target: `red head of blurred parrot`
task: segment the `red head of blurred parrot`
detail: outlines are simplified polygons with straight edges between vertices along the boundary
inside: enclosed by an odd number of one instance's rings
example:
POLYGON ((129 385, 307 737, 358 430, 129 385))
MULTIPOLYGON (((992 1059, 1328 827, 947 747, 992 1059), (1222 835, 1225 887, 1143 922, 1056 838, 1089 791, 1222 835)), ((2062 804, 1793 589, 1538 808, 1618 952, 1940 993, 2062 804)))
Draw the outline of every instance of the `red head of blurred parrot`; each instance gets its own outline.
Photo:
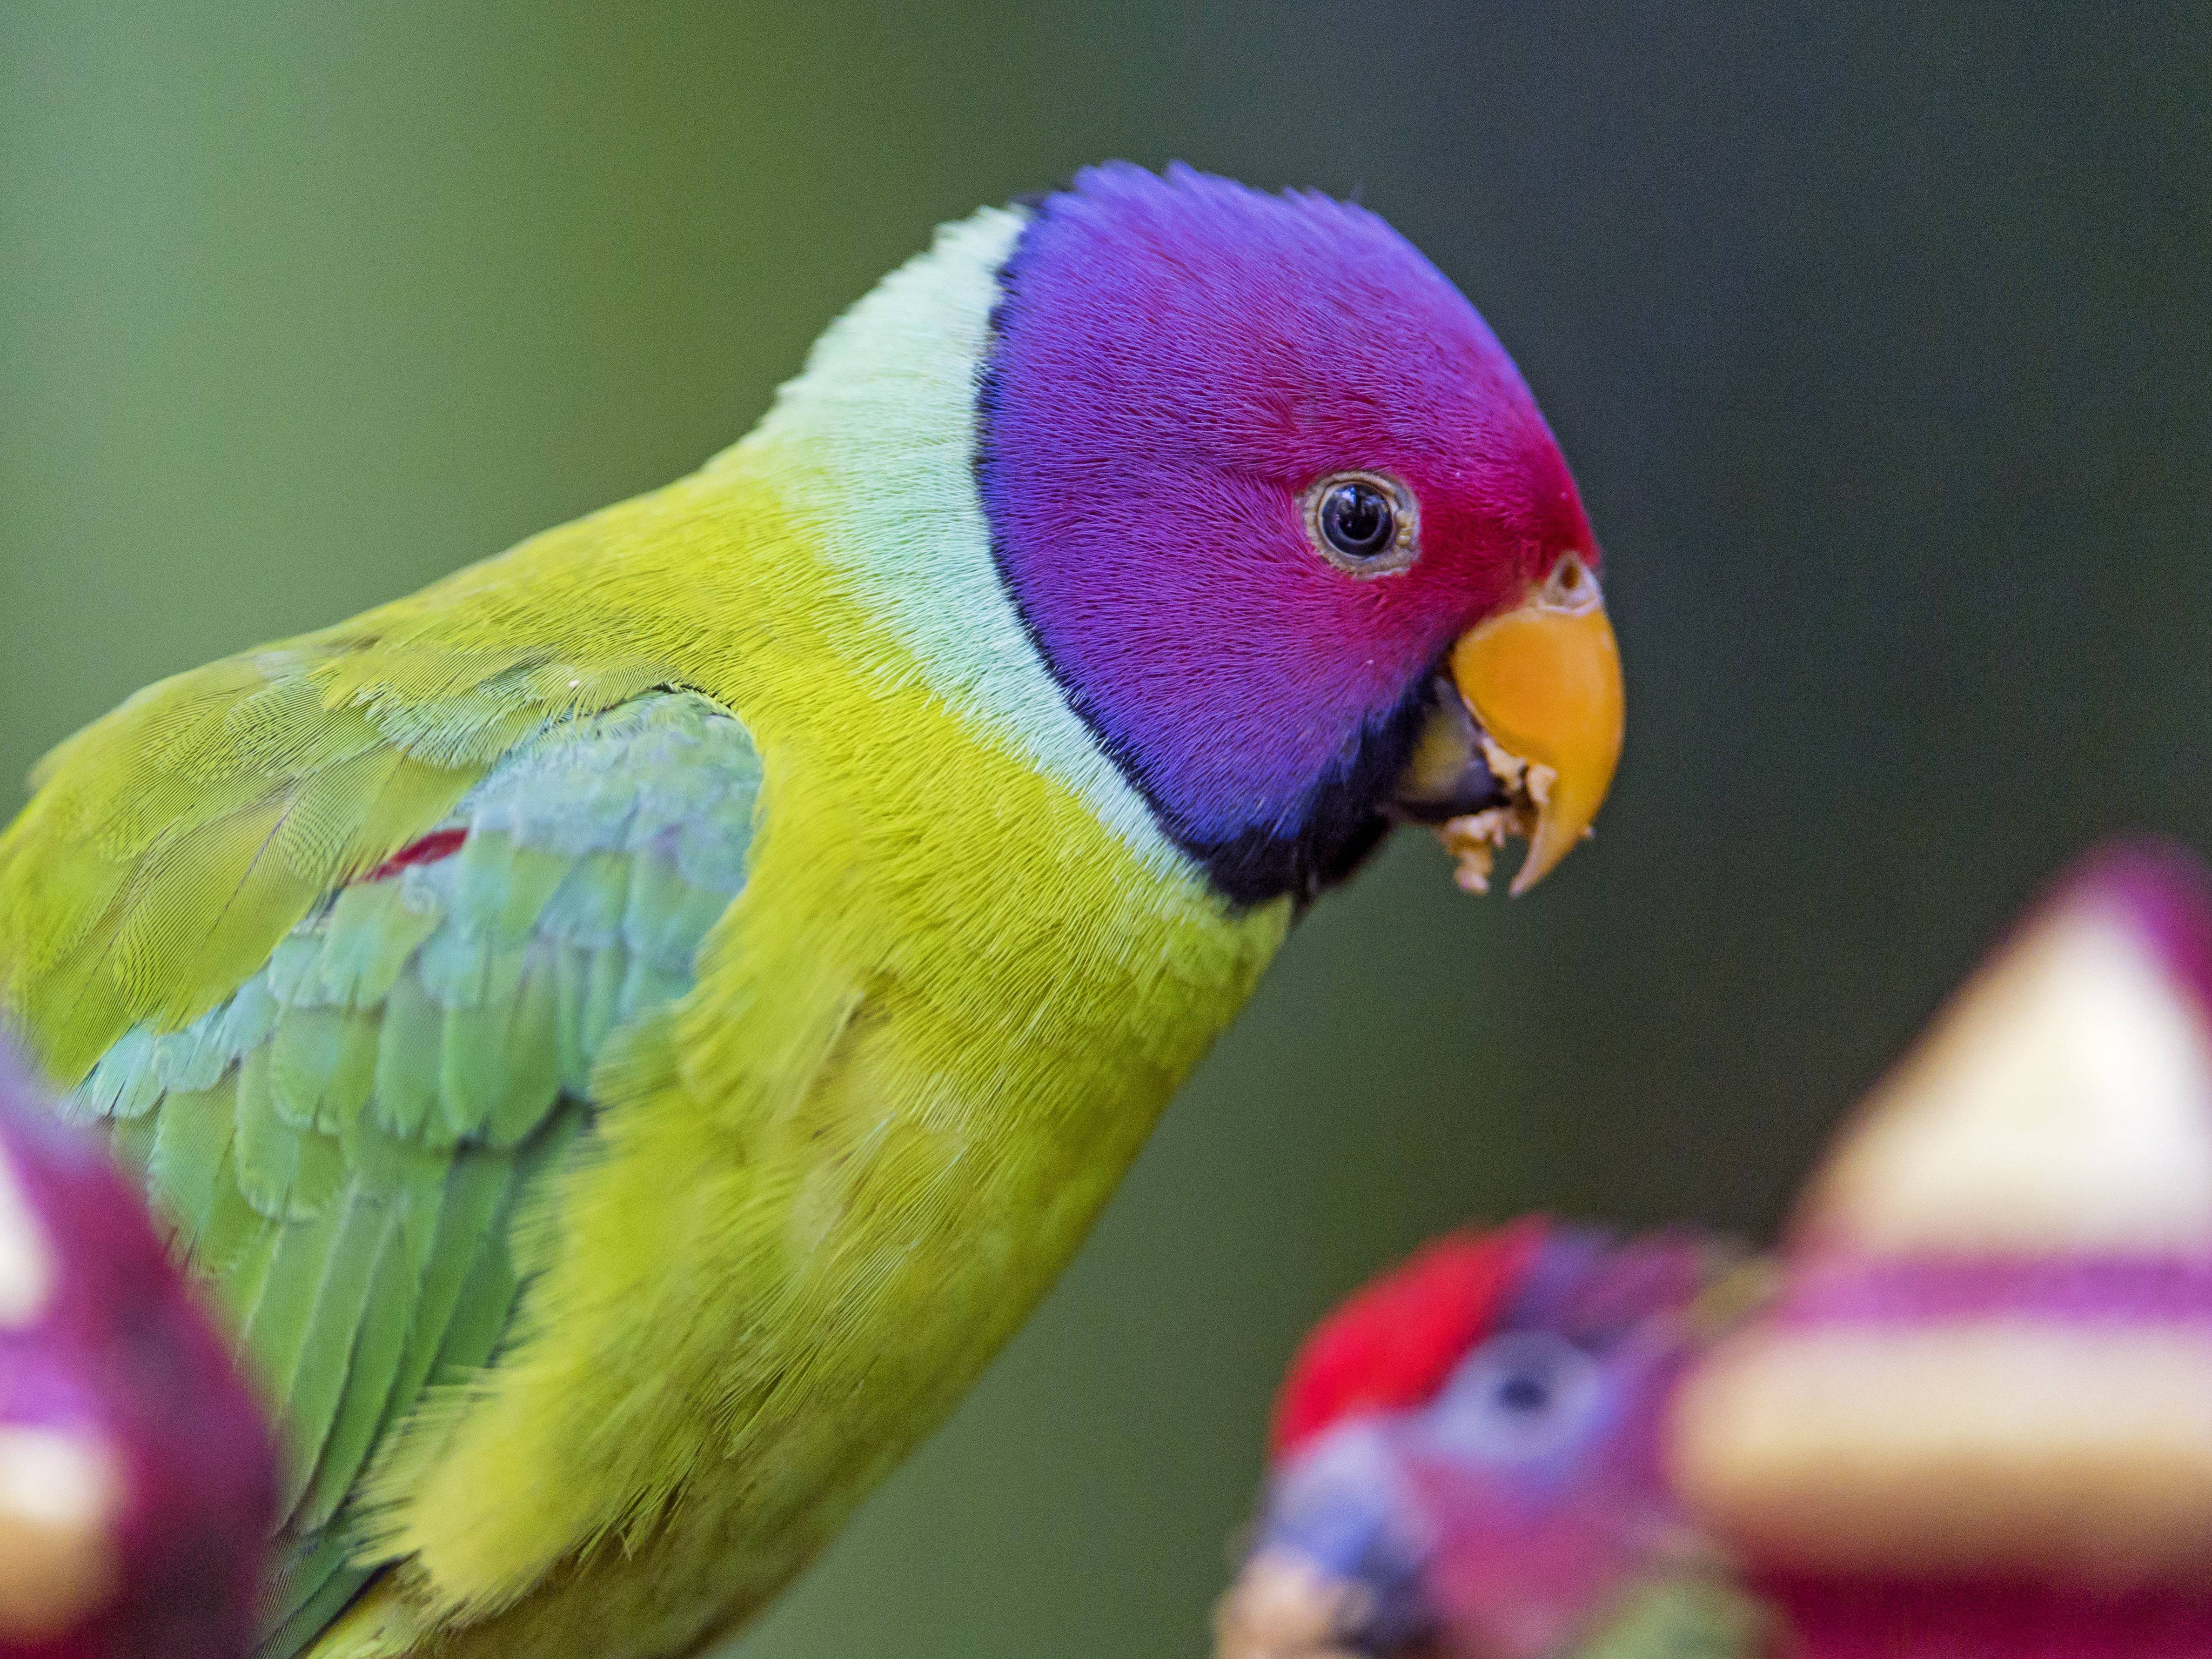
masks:
POLYGON ((1618 1244, 1598 1231, 1534 1221, 1439 1242, 1361 1292, 1316 1328, 1292 1364, 1278 1406, 1266 1503, 1241 1577, 1216 1614, 1219 1659, 1334 1659, 1352 1655, 1529 1659, 1585 1651, 1659 1653, 1695 1637, 1698 1652, 1746 1653, 1754 1622, 1692 1542, 1670 1499, 1660 1442, 1666 1407, 1692 1343, 1689 1309, 1711 1278, 1715 1253, 1680 1238, 1618 1244))
POLYGON ((99 1145, 52 1121, 0 1043, 0 1659, 235 1659, 250 1647, 276 1482, 274 1440, 197 1296, 168 1259, 139 1195, 114 1172, 99 1145))
POLYGON ((1526 833, 1525 888, 1580 841, 1606 792, 1622 735, 1620 670, 1583 507, 1536 403, 1480 317, 1437 270, 1370 212, 1310 195, 1267 196, 1200 173, 1103 167, 1036 201, 955 224, 834 325, 753 434, 689 478, 541 536, 410 599, 155 686, 60 749, 0 848, 0 1018, 144 1178, 182 1253, 223 1297, 287 1431, 282 1574, 266 1651, 651 1658, 690 1651, 734 1626, 817 1553, 866 1492, 948 1413, 1079 1244, 1170 1094, 1243 1000, 1300 909, 1356 869, 1396 819, 1447 822, 1471 886, 1505 833, 1526 833))

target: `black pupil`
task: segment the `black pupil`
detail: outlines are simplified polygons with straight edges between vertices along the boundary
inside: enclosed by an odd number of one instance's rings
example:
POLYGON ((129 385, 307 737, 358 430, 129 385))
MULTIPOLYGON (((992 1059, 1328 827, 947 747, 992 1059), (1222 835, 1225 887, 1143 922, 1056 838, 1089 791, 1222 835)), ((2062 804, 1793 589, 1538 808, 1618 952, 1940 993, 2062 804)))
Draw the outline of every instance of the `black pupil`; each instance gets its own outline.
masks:
POLYGON ((1516 1413, 1532 1413, 1542 1410, 1550 1403, 1552 1390, 1550 1380, 1532 1371, 1523 1371, 1507 1376, 1499 1382, 1498 1395, 1499 1403, 1508 1410, 1516 1413))
POLYGON ((1391 505, 1381 491, 1370 485, 1355 482, 1337 485, 1325 496, 1321 511, 1322 530, 1333 548, 1346 556, 1368 558, 1388 549, 1395 534, 1395 517, 1391 505))

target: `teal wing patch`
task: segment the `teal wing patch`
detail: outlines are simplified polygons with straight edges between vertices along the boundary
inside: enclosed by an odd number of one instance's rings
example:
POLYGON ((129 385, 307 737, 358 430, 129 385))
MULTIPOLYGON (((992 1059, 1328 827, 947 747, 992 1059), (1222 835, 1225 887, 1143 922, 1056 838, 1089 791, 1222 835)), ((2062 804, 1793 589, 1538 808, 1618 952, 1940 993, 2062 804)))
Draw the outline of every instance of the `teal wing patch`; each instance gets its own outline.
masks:
POLYGON ((543 729, 497 763, 437 830, 380 871, 326 897, 229 999, 179 1030, 135 1027, 106 1054, 67 1103, 72 1116, 104 1122, 120 1157, 140 1170, 180 1253, 224 1301, 285 1428, 289 1475, 283 1566, 266 1655, 301 1648, 368 1574, 349 1557, 348 1500, 383 1439, 429 1388, 490 1360, 520 1287, 508 1233, 523 1198, 587 1126, 592 1066, 610 1032, 688 992, 702 939, 742 887, 762 776, 757 751, 737 720, 702 696, 672 690, 543 729))

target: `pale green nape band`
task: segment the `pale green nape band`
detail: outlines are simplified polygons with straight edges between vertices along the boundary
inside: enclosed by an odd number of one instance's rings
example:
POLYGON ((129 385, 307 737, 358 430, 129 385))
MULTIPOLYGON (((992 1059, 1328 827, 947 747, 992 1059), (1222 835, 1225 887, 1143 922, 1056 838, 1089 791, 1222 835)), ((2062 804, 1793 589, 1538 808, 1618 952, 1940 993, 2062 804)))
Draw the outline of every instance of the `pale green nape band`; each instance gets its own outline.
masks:
MULTIPOLYGON (((1067 787, 1125 843, 1162 872, 1188 876, 1193 868, 1066 702, 1022 623, 998 572, 975 478, 977 395, 1002 269, 1027 221, 1026 212, 992 208, 939 228, 933 247, 896 270, 828 329, 754 433, 708 466, 768 466, 810 475, 803 500, 822 533, 822 560, 912 656, 928 684, 965 720, 1006 736, 1036 769, 1067 787)), ((860 672, 908 672, 903 663, 855 663, 860 672)))

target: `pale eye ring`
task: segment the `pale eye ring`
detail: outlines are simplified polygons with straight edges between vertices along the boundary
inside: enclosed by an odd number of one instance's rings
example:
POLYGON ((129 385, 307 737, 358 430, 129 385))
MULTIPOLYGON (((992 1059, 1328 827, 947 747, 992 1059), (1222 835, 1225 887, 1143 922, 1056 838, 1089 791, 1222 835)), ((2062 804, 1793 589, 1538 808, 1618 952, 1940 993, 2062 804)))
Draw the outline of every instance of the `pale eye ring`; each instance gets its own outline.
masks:
POLYGON ((1376 471, 1353 471, 1329 474, 1314 483, 1304 495, 1304 514, 1310 542, 1327 562, 1349 574, 1364 579, 1400 573, 1411 566, 1418 556, 1418 512, 1412 493, 1398 480, 1376 471))
POLYGON ((1463 1361, 1447 1387, 1443 1432, 1467 1450, 1492 1460, 1522 1461, 1542 1457, 1565 1448, 1583 1434, 1600 1408, 1601 1387, 1597 1362, 1578 1346, 1555 1334, 1540 1331, 1514 1331, 1490 1339, 1463 1361))

